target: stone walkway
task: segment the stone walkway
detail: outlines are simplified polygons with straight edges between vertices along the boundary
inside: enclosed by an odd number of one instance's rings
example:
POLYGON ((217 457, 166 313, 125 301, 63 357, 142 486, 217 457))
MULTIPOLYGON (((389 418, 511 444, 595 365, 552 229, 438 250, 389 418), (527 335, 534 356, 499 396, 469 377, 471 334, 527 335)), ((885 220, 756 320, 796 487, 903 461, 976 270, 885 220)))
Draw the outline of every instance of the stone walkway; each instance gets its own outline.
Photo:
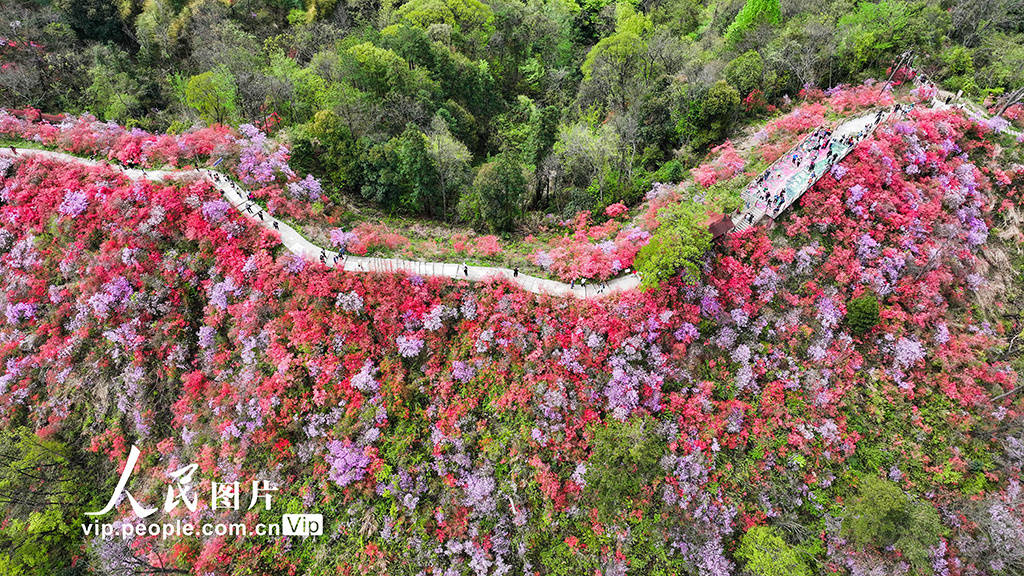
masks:
MULTIPOLYGON (((320 261, 331 267, 341 267, 344 271, 370 273, 393 273, 401 271, 426 277, 443 277, 473 281, 485 281, 493 279, 504 279, 532 293, 583 298, 596 298, 637 288, 641 280, 635 273, 617 277, 606 282, 572 286, 558 281, 536 277, 521 273, 517 277, 512 269, 505 268, 467 265, 452 263, 343 255, 317 246, 302 236, 288 224, 275 218, 255 203, 248 200, 247 193, 230 179, 218 172, 204 168, 189 170, 146 170, 122 167, 108 162, 88 159, 61 152, 28 148, 17 148, 21 156, 38 156, 90 165, 107 165, 119 170, 133 180, 145 179, 158 180, 199 174, 216 187, 225 199, 256 224, 279 234, 283 245, 291 252, 311 261, 320 261)), ((0 149, 0 155, 12 157, 10 149, 0 149)))
POLYGON ((795 146, 777 160, 741 193, 745 206, 731 217, 735 229, 741 231, 753 226, 766 217, 774 219, 787 209, 808 189, 872 133, 877 126, 892 116, 906 114, 907 108, 898 106, 875 111, 840 124, 826 139, 821 128, 804 138, 795 146))

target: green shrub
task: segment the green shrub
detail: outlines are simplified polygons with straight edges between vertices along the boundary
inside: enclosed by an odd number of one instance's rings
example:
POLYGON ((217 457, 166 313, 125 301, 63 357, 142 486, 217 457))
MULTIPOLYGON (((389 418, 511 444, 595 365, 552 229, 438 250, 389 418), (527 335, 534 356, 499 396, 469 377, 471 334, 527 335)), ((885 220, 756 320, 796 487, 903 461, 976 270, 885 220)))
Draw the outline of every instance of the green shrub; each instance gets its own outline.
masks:
POLYGON ((930 548, 937 544, 943 529, 937 512, 930 503, 919 501, 907 495, 896 483, 873 476, 862 477, 857 495, 846 508, 842 523, 842 535, 861 548, 875 548, 881 550, 891 546, 900 552, 911 565, 920 570, 927 569, 930 561, 930 548))
POLYGON ((768 526, 755 526, 743 535, 736 553, 736 557, 744 562, 744 569, 755 576, 810 576, 811 572, 806 564, 800 557, 798 550, 784 541, 776 528, 768 526))
POLYGON ((700 261, 711 245, 711 233, 705 224, 706 210, 703 205, 689 201, 685 201, 659 210, 660 224, 649 243, 640 250, 635 261, 636 268, 642 275, 642 287, 652 288, 673 277, 682 270, 689 279, 696 279, 700 277, 700 261))
POLYGON ((941 59, 943 66, 941 73, 947 89, 954 91, 962 90, 969 95, 977 93, 978 87, 975 81, 975 68, 971 52, 963 46, 954 46, 944 51, 941 55, 941 59))
POLYGON ((659 460, 665 449, 664 443, 654 431, 655 420, 648 418, 636 418, 626 422, 612 421, 606 425, 597 427, 592 442, 592 451, 587 465, 586 480, 586 493, 591 503, 607 519, 611 519, 617 512, 630 509, 630 500, 639 498, 644 487, 651 486, 660 472, 659 460))
POLYGON ((679 182, 685 179, 686 175, 686 167, 677 159, 671 159, 663 164, 654 172, 650 176, 650 182, 672 183, 679 182))
POLYGON ((877 298, 874 293, 868 292, 861 296, 850 300, 847 305, 847 323, 852 333, 856 335, 864 335, 877 325, 879 318, 879 304, 877 298))

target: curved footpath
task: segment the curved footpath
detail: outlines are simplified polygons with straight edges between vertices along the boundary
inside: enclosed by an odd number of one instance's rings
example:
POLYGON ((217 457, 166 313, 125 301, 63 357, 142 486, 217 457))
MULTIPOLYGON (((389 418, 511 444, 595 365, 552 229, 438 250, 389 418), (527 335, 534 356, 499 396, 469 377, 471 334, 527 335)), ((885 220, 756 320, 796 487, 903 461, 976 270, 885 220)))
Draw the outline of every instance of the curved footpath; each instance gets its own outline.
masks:
MULTIPOLYGON (((605 282, 571 286, 558 281, 521 274, 516 276, 511 268, 471 266, 453 263, 344 255, 319 247, 302 236, 288 224, 273 217, 256 203, 249 201, 245 191, 221 173, 205 168, 182 170, 148 170, 125 168, 108 162, 88 159, 61 152, 28 148, 16 148, 19 155, 34 155, 92 165, 107 165, 119 170, 133 180, 146 179, 154 180, 180 176, 198 175, 206 179, 218 189, 226 200, 254 223, 279 234, 282 244, 293 253, 314 262, 319 260, 327 265, 358 273, 393 273, 401 271, 411 274, 475 281, 504 279, 529 292, 581 298, 593 298, 637 288, 641 281, 637 274, 627 274, 605 282)), ((774 211, 759 205, 752 191, 757 187, 753 183, 744 190, 745 207, 731 217, 737 230, 743 230, 767 216, 776 216, 787 208, 807 189, 878 125, 874 112, 847 121, 836 127, 832 137, 858 134, 862 135, 832 163, 824 162, 818 175, 819 162, 814 162, 815 172, 806 174, 806 180, 794 189, 783 190, 793 175, 770 182, 767 188, 774 193, 786 192, 785 204, 774 211)), ((947 108, 939 92, 931 102, 932 108, 947 108)), ((11 149, 0 150, 0 156, 12 157, 11 149)), ((801 140, 783 159, 803 146, 801 140)), ((773 164, 766 173, 773 171, 773 164)))
MULTIPOLYGON (((340 267, 345 271, 361 273, 375 272, 390 273, 401 271, 411 274, 475 281, 504 279, 529 292, 581 298, 593 298, 637 288, 641 282, 637 275, 630 274, 587 286, 572 286, 558 281, 536 277, 521 273, 517 276, 509 268, 464 265, 452 263, 344 255, 319 247, 302 236, 288 224, 273 217, 254 202, 250 202, 244 190, 228 178, 215 171, 204 168, 185 170, 146 170, 122 167, 108 162, 88 159, 61 152, 28 148, 16 148, 19 156, 39 156, 91 165, 106 165, 119 170, 132 180, 147 179, 155 180, 198 174, 214 185, 228 202, 254 223, 279 234, 282 243, 289 251, 312 262, 320 261, 331 267, 340 267)), ((0 151, 0 156, 15 157, 8 147, 0 151)))

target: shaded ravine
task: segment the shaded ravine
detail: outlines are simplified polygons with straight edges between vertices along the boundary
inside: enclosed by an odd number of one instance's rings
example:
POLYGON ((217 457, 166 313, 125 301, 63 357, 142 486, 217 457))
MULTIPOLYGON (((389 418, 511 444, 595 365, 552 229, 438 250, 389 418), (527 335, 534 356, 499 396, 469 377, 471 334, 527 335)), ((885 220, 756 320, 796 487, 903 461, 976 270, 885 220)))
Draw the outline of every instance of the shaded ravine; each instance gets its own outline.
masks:
POLYGON ((466 265, 454 263, 345 255, 317 246, 305 238, 286 222, 276 219, 254 202, 250 201, 242 188, 218 172, 204 168, 183 170, 139 169, 122 167, 108 162, 93 160, 55 151, 16 147, 17 156, 8 147, 0 151, 0 156, 12 157, 25 156, 38 156, 95 166, 104 165, 117 169, 133 180, 148 179, 154 180, 193 175, 199 175, 211 183, 227 201, 252 222, 279 235, 282 243, 289 251, 310 261, 320 261, 329 266, 357 273, 394 273, 399 271, 426 277, 442 277, 472 281, 485 281, 493 279, 504 279, 531 293, 582 298, 596 298, 637 288, 640 283, 639 275, 631 274, 588 285, 575 285, 515 272, 509 268, 466 265))

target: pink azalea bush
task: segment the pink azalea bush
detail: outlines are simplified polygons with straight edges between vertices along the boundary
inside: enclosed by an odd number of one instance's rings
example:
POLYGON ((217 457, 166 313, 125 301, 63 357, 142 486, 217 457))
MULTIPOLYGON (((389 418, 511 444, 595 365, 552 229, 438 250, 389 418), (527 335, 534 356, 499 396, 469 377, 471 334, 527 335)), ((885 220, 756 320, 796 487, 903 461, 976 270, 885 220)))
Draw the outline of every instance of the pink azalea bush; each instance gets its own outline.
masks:
POLYGON ((456 233, 451 240, 452 248, 455 253, 464 255, 486 257, 490 257, 502 253, 503 249, 499 240, 495 235, 487 235, 475 237, 471 237, 468 233, 456 233))
POLYGON ((178 135, 170 134, 155 135, 139 129, 127 129, 114 123, 100 122, 90 115, 68 116, 57 123, 22 118, 0 109, 0 133, 8 137, 28 140, 53 148, 61 149, 76 154, 97 155, 111 160, 153 168, 190 164, 199 159, 211 159, 221 157, 235 157, 240 153, 240 147, 230 128, 220 125, 196 128, 178 135))
POLYGON ((1003 114, 1003 117, 1009 120, 1018 128, 1024 128, 1024 105, 1018 103, 1011 106, 1006 109, 1003 114))
POLYGON ((407 244, 409 240, 384 225, 367 222, 361 222, 351 231, 346 243, 348 253, 364 255, 377 246, 389 250, 394 250, 407 244))
POLYGON ((615 203, 610 205, 605 208, 605 214, 610 218, 616 218, 620 216, 624 215, 628 213, 628 208, 624 204, 620 203, 615 203))
POLYGON ((637 253, 650 240, 650 233, 640 228, 623 224, 613 218, 600 225, 591 225, 589 212, 580 212, 571 223, 574 233, 552 240, 545 248, 534 251, 529 258, 532 263, 550 272, 563 281, 578 281, 584 279, 606 280, 619 274, 632 266, 637 253))
POLYGON ((711 161, 700 165, 692 170, 693 177, 702 187, 707 188, 719 181, 729 180, 740 172, 746 164, 745 160, 737 153, 730 140, 726 140, 723 144, 717 146, 710 151, 711 161))

